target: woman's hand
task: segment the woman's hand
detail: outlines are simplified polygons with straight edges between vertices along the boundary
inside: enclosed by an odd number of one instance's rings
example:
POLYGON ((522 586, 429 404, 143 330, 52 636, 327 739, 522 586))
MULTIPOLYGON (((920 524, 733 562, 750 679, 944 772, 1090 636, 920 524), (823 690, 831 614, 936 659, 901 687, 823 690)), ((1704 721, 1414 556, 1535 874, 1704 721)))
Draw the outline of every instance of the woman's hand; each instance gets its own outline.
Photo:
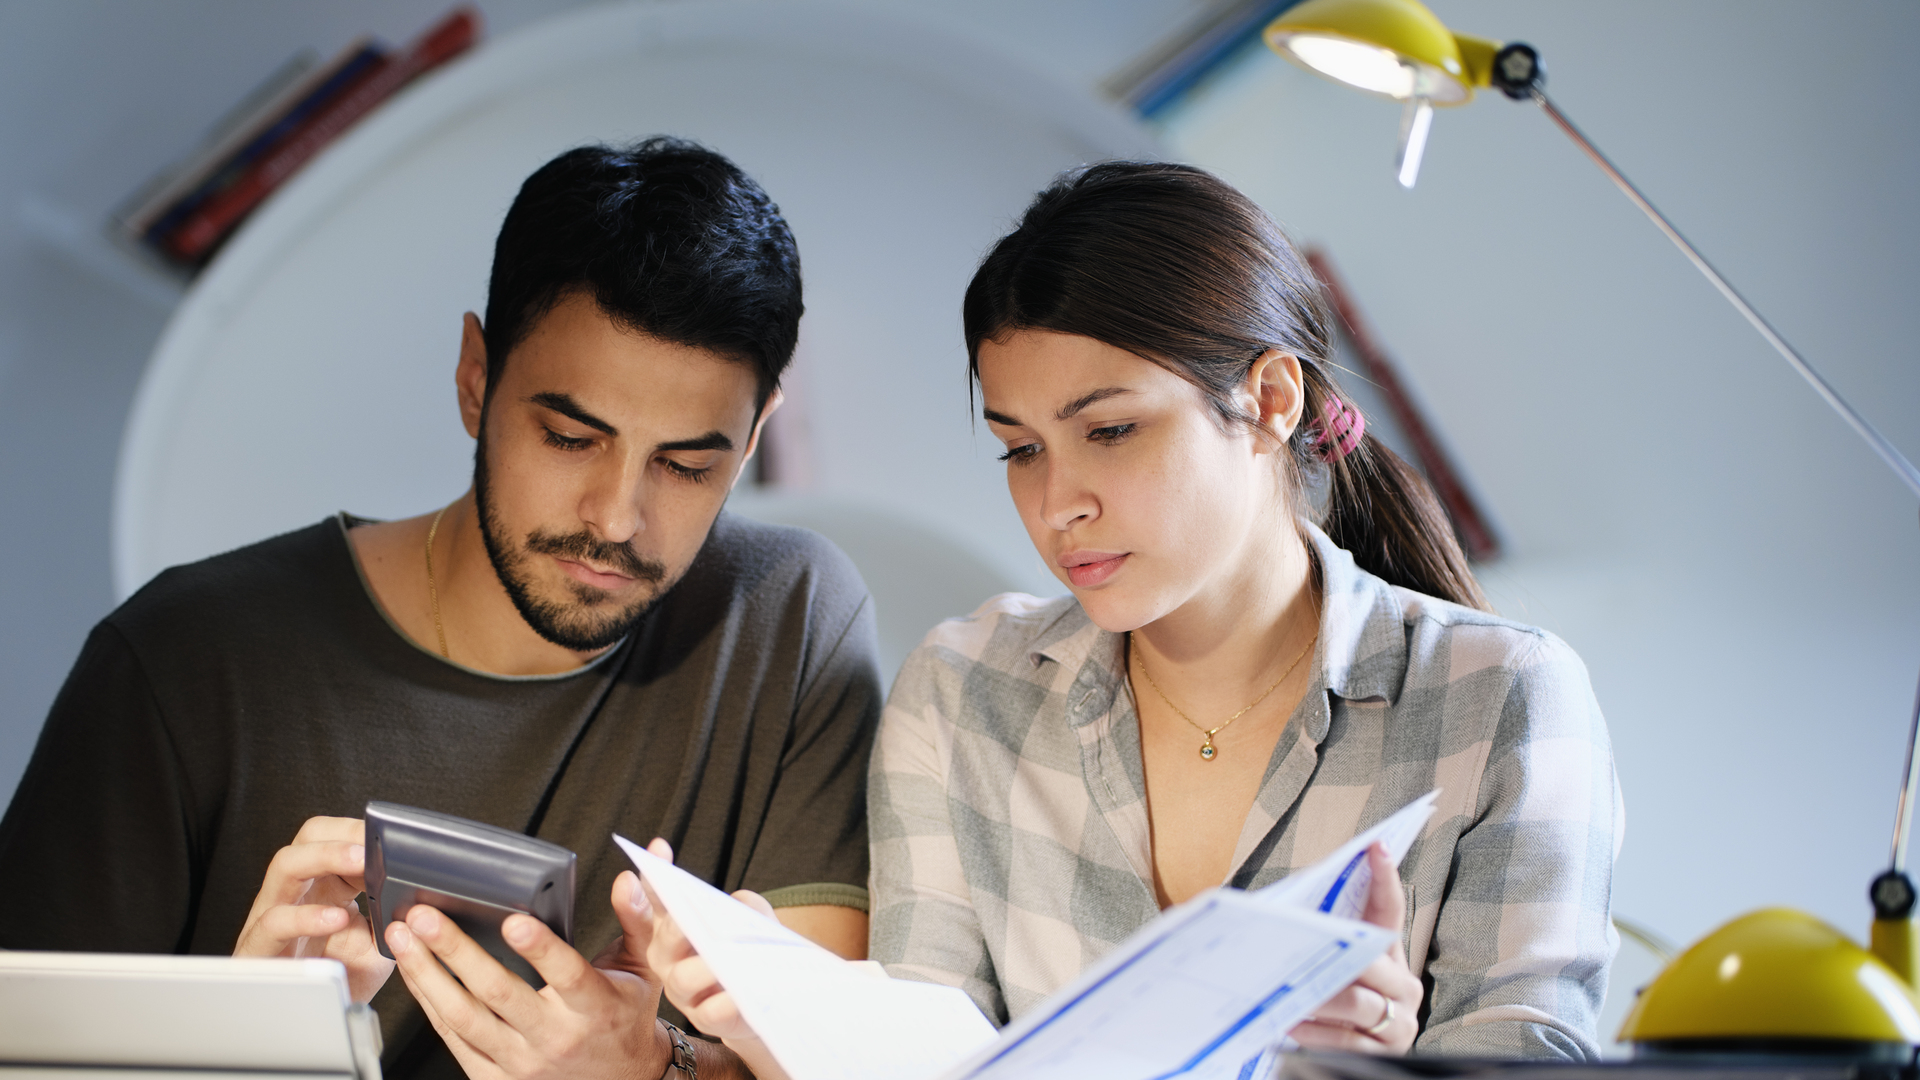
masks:
POLYGON ((364 888, 364 822, 351 818, 313 817, 303 824, 292 843, 276 852, 234 948, 235 956, 323 957, 338 960, 346 967, 351 996, 355 1002, 368 1002, 391 974, 394 964, 379 953, 367 921, 353 901, 364 888))
POLYGON ((1312 1017, 1293 1028, 1291 1035, 1303 1048, 1391 1055, 1406 1054, 1418 1033, 1418 1013, 1424 994, 1423 984, 1408 968, 1400 937, 1406 915, 1404 894, 1396 866, 1379 842, 1367 850, 1372 879, 1363 920, 1396 934, 1389 950, 1365 969, 1356 981, 1322 1005, 1312 1017))
MULTIPOLYGON (((710 968, 649 888, 644 894, 655 914, 652 936, 647 952, 647 963, 662 981, 665 996, 703 1033, 716 1037, 748 1066, 757 1080, 788 1080, 788 1076, 743 1017, 728 991, 721 987, 710 968)), ((743 889, 731 895, 771 920, 775 910, 761 895, 743 889)), ((656 839, 647 847, 650 852, 670 862, 674 853, 664 839, 656 839)), ((621 874, 621 881, 635 877, 630 872, 621 874)))

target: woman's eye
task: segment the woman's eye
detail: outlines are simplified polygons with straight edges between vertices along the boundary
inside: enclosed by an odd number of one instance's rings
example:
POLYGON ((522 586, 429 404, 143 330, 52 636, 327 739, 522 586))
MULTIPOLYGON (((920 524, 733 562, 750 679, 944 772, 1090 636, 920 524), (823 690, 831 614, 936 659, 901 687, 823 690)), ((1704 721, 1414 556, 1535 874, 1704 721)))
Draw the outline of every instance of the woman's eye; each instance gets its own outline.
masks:
POLYGON ((1116 442, 1130 435, 1135 430, 1136 425, 1131 423, 1096 428, 1090 431, 1087 436, 1090 441, 1109 443, 1116 442))
POLYGON ((998 461, 1022 464, 1031 461, 1036 457, 1040 449, 1039 443, 1010 447, 1002 454, 998 456, 998 461))
POLYGON ((592 444, 592 440, 585 438, 574 438, 562 435, 547 428, 544 434, 544 440, 546 444, 558 449, 570 451, 578 451, 588 449, 592 444))

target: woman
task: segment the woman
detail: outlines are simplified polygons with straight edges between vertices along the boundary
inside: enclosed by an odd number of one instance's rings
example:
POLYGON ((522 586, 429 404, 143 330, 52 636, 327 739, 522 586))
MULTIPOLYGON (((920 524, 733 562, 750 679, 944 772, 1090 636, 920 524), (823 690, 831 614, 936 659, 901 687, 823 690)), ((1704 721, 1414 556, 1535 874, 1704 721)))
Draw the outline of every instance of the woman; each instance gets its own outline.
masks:
POLYGON ((1492 615, 1431 492, 1372 436, 1332 378, 1329 316, 1315 282, 1272 222, 1244 196, 1205 172, 1176 164, 1107 163, 1067 176, 1045 191, 983 262, 965 296, 965 334, 988 425, 1004 446, 1009 489, 1034 545, 1071 594, 1051 601, 1010 593, 935 628, 904 664, 887 705, 869 777, 873 917, 870 955, 895 975, 959 985, 1000 1024, 1035 1004, 1166 907, 1222 883, 1252 889, 1283 878, 1434 787, 1440 807, 1396 874, 1378 850, 1368 919, 1403 931, 1397 948, 1292 1033, 1306 1047, 1577 1059, 1598 1054, 1594 1027, 1615 942, 1608 913, 1620 808, 1606 732, 1581 662, 1554 636, 1492 615))

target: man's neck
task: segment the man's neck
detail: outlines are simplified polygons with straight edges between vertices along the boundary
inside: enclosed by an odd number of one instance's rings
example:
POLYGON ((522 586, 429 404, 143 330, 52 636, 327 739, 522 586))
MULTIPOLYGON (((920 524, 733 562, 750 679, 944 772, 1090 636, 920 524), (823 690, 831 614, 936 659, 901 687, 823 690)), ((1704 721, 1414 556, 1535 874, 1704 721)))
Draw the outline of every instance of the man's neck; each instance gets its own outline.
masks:
POLYGON ((352 529, 347 534, 374 597, 394 624, 420 648, 482 672, 510 676, 559 674, 577 669, 605 651, 580 652, 554 644, 539 636, 520 614, 498 576, 487 553, 472 490, 441 511, 352 529), (428 534, 433 538, 429 577, 428 534))

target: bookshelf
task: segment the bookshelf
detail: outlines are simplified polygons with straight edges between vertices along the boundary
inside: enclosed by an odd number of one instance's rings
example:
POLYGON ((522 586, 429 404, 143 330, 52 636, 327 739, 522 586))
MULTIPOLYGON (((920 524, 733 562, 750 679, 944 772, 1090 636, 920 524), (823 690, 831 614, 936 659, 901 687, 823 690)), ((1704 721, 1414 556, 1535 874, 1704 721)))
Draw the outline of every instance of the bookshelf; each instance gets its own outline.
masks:
POLYGON ((765 184, 791 220, 803 252, 809 303, 795 377, 805 381, 815 494, 885 508, 981 553, 1011 586, 1050 588, 1007 501, 1002 473, 968 420, 958 300, 980 254, 1054 173, 1090 159, 1156 153, 1152 136, 1125 112, 979 45, 896 15, 804 3, 641 3, 597 5, 523 28, 478 47, 402 90, 293 177, 238 231, 183 296, 149 361, 123 438, 113 506, 115 592, 124 597, 158 570, 309 523, 341 508, 376 517, 414 514, 457 496, 470 479, 471 444, 460 427, 450 385, 462 311, 482 309, 494 231, 522 178, 570 145, 667 133, 697 138, 730 155, 765 184))

